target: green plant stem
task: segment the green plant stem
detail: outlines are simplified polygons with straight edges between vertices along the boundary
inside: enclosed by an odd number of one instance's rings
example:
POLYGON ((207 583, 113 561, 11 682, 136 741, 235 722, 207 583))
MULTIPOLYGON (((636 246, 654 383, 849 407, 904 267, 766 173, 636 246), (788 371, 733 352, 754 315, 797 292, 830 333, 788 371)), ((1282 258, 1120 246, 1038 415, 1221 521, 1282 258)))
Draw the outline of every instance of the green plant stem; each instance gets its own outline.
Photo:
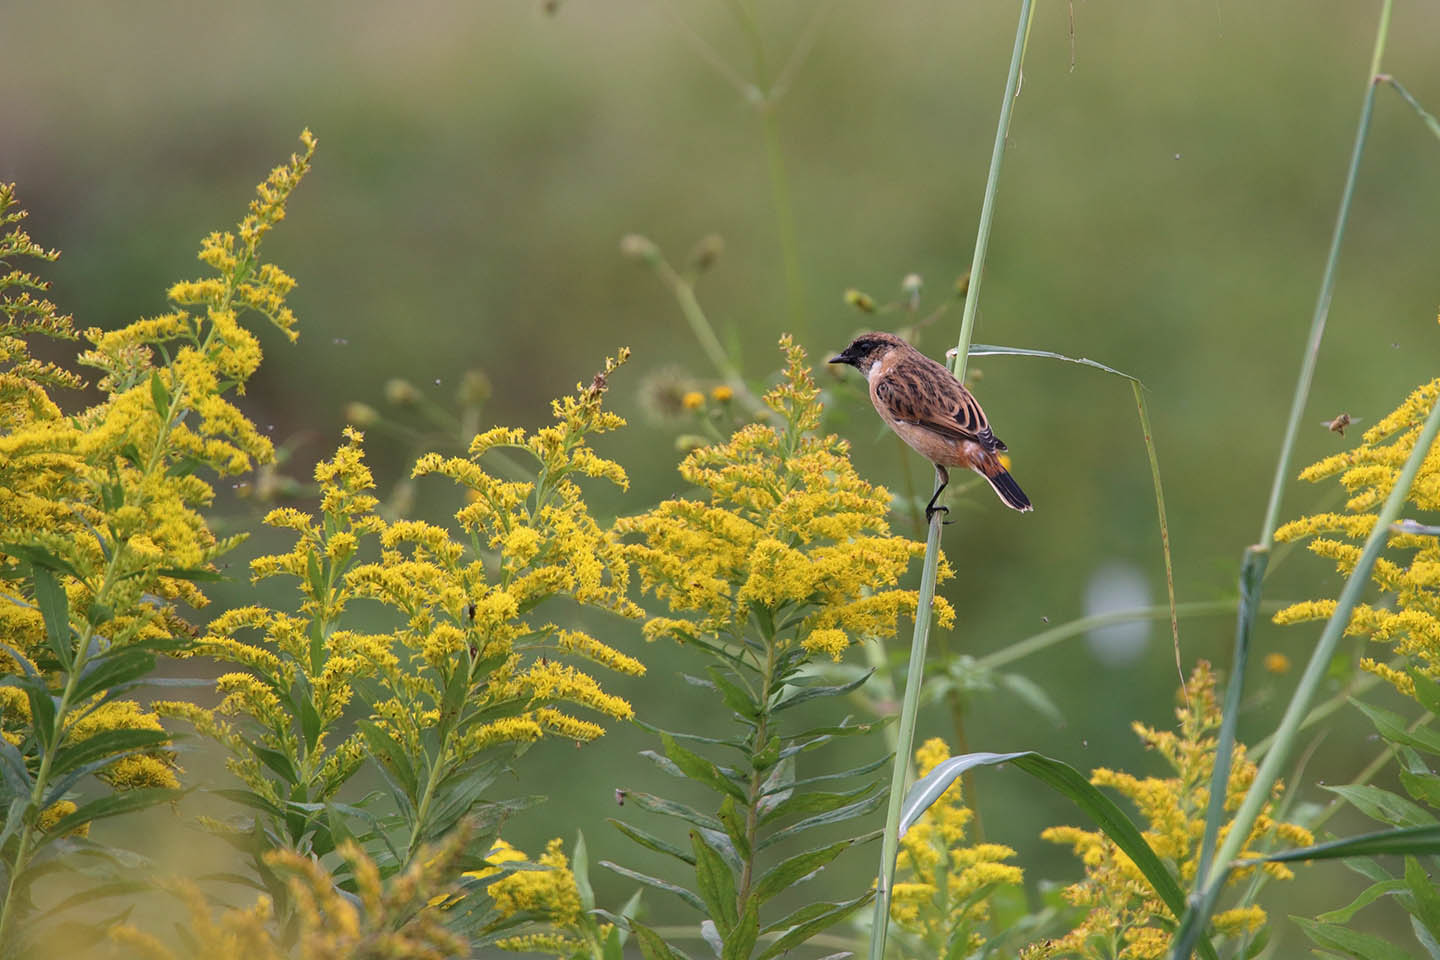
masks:
POLYGON ((1440 138, 1440 120, 1425 110, 1413 96, 1396 80, 1391 75, 1377 75, 1377 82, 1382 82, 1392 87, 1401 97, 1419 116, 1431 132, 1440 138))
POLYGON ((761 119, 779 243, 786 290, 787 314, 796 339, 803 344, 808 338, 808 322, 805 308, 803 283, 799 261, 797 233, 790 195, 789 183, 775 115, 776 104, 767 93, 765 100, 761 105, 761 119))
MULTIPOLYGON (((66 675, 66 683, 57 705, 50 740, 50 748, 44 751, 32 791, 29 807, 32 815, 27 816, 21 831, 3 905, 0 909, 0 951, 5 950, 9 943, 10 930, 16 915, 16 895, 22 882, 38 829, 38 819, 42 811, 52 765, 66 732, 66 726, 77 688, 88 660, 94 626, 88 623, 79 636, 74 662, 66 675)), ((120 550, 115 548, 111 553, 100 589, 96 593, 96 604, 106 604, 115 581, 120 550)))
MULTIPOLYGON (((914 733, 918 713, 937 575, 943 512, 936 512, 930 520, 918 597, 907 678, 901 710, 882 847, 882 858, 878 878, 869 954, 871 960, 883 959, 889 918, 890 898, 898 848, 898 828, 905 784, 909 775, 914 733)), ((979 300, 980 280, 987 251, 999 177, 1033 9, 1033 0, 1022 0, 1019 17, 979 223, 960 335, 951 366, 952 374, 963 383, 979 300)), ((940 490, 941 476, 937 468, 934 490, 940 490)))
POLYGON ((1013 107, 1017 94, 1022 67, 1025 43, 1033 13, 1032 0, 1022 0, 1019 20, 984 193, 962 316, 961 330, 951 362, 952 373, 963 383, 973 334, 993 218, 999 178, 1007 141, 1013 107))
MULTIPOLYGON (((986 670, 993 670, 1032 655, 1070 638, 1107 626, 1139 620, 1159 620, 1168 618, 1172 613, 1168 606, 1155 605, 1083 617, 1054 627, 979 658, 975 662, 975 667, 986 670)), ((1196 616, 1229 613, 1237 607, 1234 600, 1191 602, 1177 605, 1176 612, 1179 616, 1196 616)))
MULTIPOLYGON (((758 769, 752 769, 746 804, 745 838, 750 854, 743 862, 740 881, 736 893, 736 916, 743 914, 752 886, 755 857, 758 846, 759 806, 765 775, 758 769)), ((774 635, 766 636, 766 654, 761 687, 757 701, 761 705, 754 734, 752 759, 764 749, 767 736, 771 697, 774 692, 774 676, 776 663, 774 635)))
POLYGON ((1246 549, 1240 577, 1241 604, 1237 616, 1235 643, 1216 755, 1204 835, 1202 839, 1196 881, 1198 885, 1213 873, 1212 853, 1215 849, 1226 793, 1252 632, 1263 588, 1263 578, 1273 544, 1284 487, 1290 476, 1294 446, 1312 383, 1331 302, 1339 256, 1371 120, 1379 72, 1388 33, 1392 0, 1384 0, 1368 73, 1361 114, 1306 346, 1258 543, 1246 549))
POLYGON ((709 320, 695 295, 693 284, 679 273, 658 253, 645 258, 675 298, 685 318, 701 347, 716 369, 742 402, 755 414, 767 410, 750 391, 740 372, 719 340, 709 320))
POLYGON ((890 896, 898 848, 898 830, 904 791, 910 771, 910 759, 924 674, 926 647, 937 578, 939 545, 943 513, 936 512, 930 524, 926 547, 926 561, 922 574, 904 696, 898 728, 884 833, 882 839, 882 859, 878 877, 871 937, 870 957, 874 960, 882 960, 889 915, 890 896))
POLYGON ((1337 601, 1336 609, 1328 620, 1274 736, 1274 744, 1264 758, 1241 805, 1233 817, 1225 839, 1207 873, 1196 881, 1201 884, 1172 951, 1172 960, 1183 960, 1189 953, 1185 938, 1194 936, 1205 927, 1225 881, 1279 775, 1314 694, 1323 679, 1361 593, 1366 589, 1376 560, 1390 534, 1389 527, 1399 516, 1417 473, 1440 432, 1440 402, 1435 403, 1429 413, 1412 452, 1382 508, 1360 556, 1337 601))

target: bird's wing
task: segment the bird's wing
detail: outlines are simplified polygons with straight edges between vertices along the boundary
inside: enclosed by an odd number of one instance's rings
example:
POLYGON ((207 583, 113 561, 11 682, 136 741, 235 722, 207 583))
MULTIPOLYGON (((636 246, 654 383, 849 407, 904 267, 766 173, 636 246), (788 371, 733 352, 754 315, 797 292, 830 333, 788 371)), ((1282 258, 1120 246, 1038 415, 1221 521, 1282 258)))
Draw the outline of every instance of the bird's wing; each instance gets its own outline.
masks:
POLYGON ((944 368, 933 377, 917 375, 902 367, 887 372, 878 378, 874 385, 875 396, 894 419, 918 425, 953 439, 978 443, 989 452, 1005 451, 1007 446, 995 436, 978 401, 944 368))

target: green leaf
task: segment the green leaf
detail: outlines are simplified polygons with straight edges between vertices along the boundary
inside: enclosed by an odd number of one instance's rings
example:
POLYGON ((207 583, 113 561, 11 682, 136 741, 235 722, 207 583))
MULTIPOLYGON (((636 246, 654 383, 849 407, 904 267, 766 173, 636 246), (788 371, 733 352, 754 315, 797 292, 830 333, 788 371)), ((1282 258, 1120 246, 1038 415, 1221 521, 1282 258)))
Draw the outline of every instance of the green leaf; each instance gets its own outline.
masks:
MULTIPOLYGON (((1440 855, 1440 825, 1426 825, 1385 830, 1310 846, 1271 853, 1263 857, 1237 863, 1237 867, 1267 862, 1286 862, 1363 857, 1382 855, 1440 855)), ((1364 871, 1372 880, 1383 878, 1372 871, 1364 871)))
MULTIPOLYGON (((1186 912, 1185 896, 1176 880, 1123 811, 1070 765, 1031 751, 1004 754, 988 753, 965 754, 943 762, 912 786, 902 807, 900 837, 941 796, 951 783, 969 769, 1008 762, 1046 784, 1076 804, 1139 868, 1157 894, 1178 918, 1186 912)), ((1213 947, 1202 938, 1198 946, 1207 957, 1215 956, 1213 947)))
POLYGON ((394 777, 403 791, 406 799, 413 804, 418 802, 418 790, 416 774, 407 755, 388 733, 369 720, 361 720, 356 723, 363 735, 372 755, 377 758, 385 770, 394 777))
POLYGON ((1440 683, 1413 670, 1409 673, 1414 681, 1417 699, 1431 713, 1440 714, 1440 683))
POLYGON ((121 648, 110 653, 86 666, 72 696, 72 703, 82 703, 96 694, 113 689, 146 676, 154 670, 157 658, 142 649, 121 648))
POLYGON ((774 844, 790 838, 801 832, 815 827, 842 822, 847 820, 866 815, 878 809, 884 802, 888 794, 888 788, 843 807, 800 820, 768 836, 757 845, 762 850, 774 844))
POLYGON ((722 668, 713 665, 707 668, 707 672, 725 704, 736 714, 747 721, 753 720, 760 714, 759 706, 747 690, 726 676, 722 668))
POLYGON ((69 574, 78 580, 83 580, 78 571, 68 562, 46 548, 35 544, 6 543, 0 546, 0 551, 7 553, 25 560, 36 566, 57 572, 69 574))
POLYGON ((1354 915, 1366 906, 1383 896, 1392 895, 1407 889, 1405 881, 1397 879, 1392 879, 1372 884, 1363 891, 1346 907, 1320 914, 1315 918, 1321 922, 1341 924, 1347 924, 1354 915))
POLYGON ((795 693, 775 703, 773 711, 778 712, 818 698, 843 695, 861 687, 874 673, 873 668, 853 680, 842 684, 834 685, 804 686, 792 682, 783 686, 779 694, 784 695, 786 691, 794 689, 795 693))
POLYGON ((1440 776, 1433 774, 1418 774, 1407 771, 1400 771, 1400 777, 1401 783, 1412 798, 1423 803, 1432 808, 1440 808, 1440 776))
POLYGON ((284 753, 265 746, 255 741, 251 741, 246 744, 255 755, 263 764, 281 777, 285 783, 292 785, 298 784, 300 780, 299 774, 291 759, 284 753))
POLYGON ((572 849, 571 862, 571 867, 577 892, 579 896, 582 910, 588 913, 595 908, 595 897, 588 873, 588 851, 582 831, 577 831, 576 840, 572 849))
POLYGON ((155 409, 163 422, 167 422, 170 412, 171 395, 160 377, 159 370, 152 371, 149 385, 152 399, 155 409))
POLYGON ((1433 935, 1440 935, 1440 892, 1437 892, 1435 884, 1413 856, 1406 856, 1405 861, 1405 882, 1415 902, 1415 908, 1411 911, 1427 932, 1433 935))
POLYGON ((680 745, 671 734, 662 732, 661 735, 667 757, 688 776, 720 792, 726 793, 743 802, 746 798, 743 789, 721 773, 714 763, 680 745))
MULTIPOLYGON (((607 860, 601 860, 599 864, 621 875, 655 889, 674 894, 703 914, 707 913, 705 905, 699 896, 687 889, 664 880, 636 872, 607 860)), ((639 924, 632 924, 639 930, 639 924)))
POLYGON ((687 805, 672 801, 646 793, 626 791, 625 796, 626 800, 647 811, 680 819, 705 829, 720 831, 724 827, 716 818, 702 813, 687 805))
POLYGON ((1307 918, 1292 916, 1291 918, 1313 942, 1322 947, 1338 950, 1361 960, 1413 960, 1410 954, 1379 938, 1340 926, 1318 922, 1307 918))
POLYGON ((743 860, 750 860, 752 853, 747 839, 745 824, 738 808, 733 798, 727 795, 723 798, 719 812, 719 818, 738 856, 743 860))
POLYGON ((32 564, 32 578, 34 583, 36 603, 41 612, 46 630, 47 643, 65 670, 69 671, 73 665, 74 647, 68 611, 68 599, 65 591, 52 571, 41 565, 32 564))
POLYGON ((1350 785, 1324 786, 1323 788, 1344 798, 1362 812, 1374 819, 1397 826, 1416 826, 1436 824, 1435 818, 1425 810, 1414 803, 1394 793, 1372 785, 1350 785))
POLYGON ((732 932, 727 936, 721 956, 721 960, 750 960, 758 937, 759 924, 755 897, 747 899, 732 932))
POLYGON ((58 821, 47 831, 47 835, 58 837, 77 827, 106 818, 177 800, 185 794, 184 790, 152 787, 135 789, 103 796, 83 805, 58 821))
POLYGON ((752 896, 758 903, 763 903, 826 866, 852 845, 854 841, 847 839, 824 847, 802 853, 785 860, 768 870, 755 885, 752 896))
POLYGON ((693 866, 695 862, 694 857, 688 852, 641 829, 614 818, 607 818, 608 822, 633 841, 647 848, 676 858, 689 865, 693 866))
POLYGON ((648 927, 632 920, 631 926, 640 949, 644 960, 687 960, 684 955, 670 948, 661 937, 648 927))
POLYGON ((737 921, 736 889, 733 875, 722 857, 703 838, 698 831, 692 830, 689 834, 694 855, 698 891, 706 906, 708 914, 715 922, 722 936, 728 940, 737 921))
MULTIPOLYGON (((874 891, 870 890, 854 900, 838 903, 810 904, 780 922, 788 926, 788 930, 761 953, 755 960, 766 960, 778 956, 807 941, 816 934, 842 920, 857 909, 873 900, 874 891), (794 919, 803 915, 804 919, 794 919)), ((780 925, 773 925, 771 929, 779 929, 780 925)))
POLYGON ((821 813, 839 808, 865 797, 879 787, 879 783, 872 781, 854 790, 845 792, 814 792, 793 794, 786 800, 776 805, 761 817, 760 823, 764 824, 784 817, 788 815, 821 813))
POLYGON ((51 768, 51 775, 56 776, 101 758, 111 761, 132 753, 162 746, 170 742, 172 735, 163 730, 117 729, 101 732, 69 745, 56 756, 51 768))
POLYGON ((1440 755, 1440 733, 1420 727, 1412 731, 1407 729, 1408 725, 1400 715, 1351 698, 1350 703, 1364 713, 1371 721, 1379 732, 1387 741, 1412 747, 1432 755, 1440 755))

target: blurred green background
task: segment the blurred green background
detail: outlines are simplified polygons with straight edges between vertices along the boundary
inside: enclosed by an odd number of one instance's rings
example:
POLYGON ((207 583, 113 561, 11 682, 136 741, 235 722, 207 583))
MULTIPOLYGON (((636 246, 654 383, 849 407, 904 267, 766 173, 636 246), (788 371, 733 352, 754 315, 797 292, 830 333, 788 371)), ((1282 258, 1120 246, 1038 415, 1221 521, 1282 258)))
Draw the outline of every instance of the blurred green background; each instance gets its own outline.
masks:
MULTIPOLYGON (((804 305, 797 325, 789 313, 760 115, 700 50, 753 79, 752 50, 722 2, 566 1, 549 14, 539 2, 265 3, 239 5, 85 2, 7 4, 0 39, 0 179, 18 181, 34 237, 65 252, 52 270, 55 299, 83 325, 115 326, 163 310, 166 285, 197 273, 197 239, 238 219, 252 187, 309 125, 322 142, 316 165, 266 252, 298 279, 299 346, 264 332, 267 357, 243 408, 294 450, 297 476, 333 449, 349 400, 385 408, 384 381, 406 377, 447 408, 465 370, 483 369, 495 387, 483 420, 534 427, 548 418, 548 404, 627 343, 636 357, 613 381, 612 401, 633 426, 599 445, 631 472, 628 494, 595 488, 598 512, 635 512, 676 491, 676 425, 647 420, 640 394, 645 377, 676 367, 702 386, 717 380, 664 287, 617 249, 622 234, 642 232, 678 262, 701 235, 723 235, 725 254, 699 284, 700 298, 748 377, 760 385, 780 364, 774 341, 792 327, 819 362, 864 328, 902 323, 896 315, 867 319, 842 303, 849 286, 890 301, 908 272, 925 277, 927 303, 938 303, 968 265, 1014 26, 1014 4, 808 0, 760 6, 770 70, 813 40, 774 113, 793 204, 804 305)), ((1149 389, 1181 602, 1230 597, 1242 549, 1257 536, 1359 110, 1377 3, 1074 4, 1044 4, 1037 13, 1004 172, 975 340, 1091 357, 1141 377, 1149 389)), ((944 588, 960 615, 947 647, 979 656, 1081 615, 1097 570, 1129 570, 1148 602, 1164 602, 1165 585, 1149 471, 1129 387, 1088 369, 1033 359, 993 358, 976 388, 1037 511, 1020 517, 980 490, 957 506, 944 540, 959 575, 944 588)), ((1351 444, 1320 425, 1343 410, 1370 424, 1436 371, 1440 145, 1392 91, 1381 90, 1339 275, 1330 326, 1297 451, 1297 466, 1351 444)), ((1008 695, 976 695, 966 718, 971 749, 1039 749, 1077 765, 1160 773, 1128 728, 1131 721, 1170 725, 1177 677, 1167 629, 1154 623, 1133 660, 1106 662, 1079 638, 1016 665, 1064 714, 1061 726, 1008 695)), ((527 851, 583 827, 593 854, 659 870, 605 825, 617 786, 660 788, 643 731, 621 728, 583 751, 548 743, 528 754, 514 788, 555 796, 506 832, 527 851)), ((1075 861, 1036 834, 1076 814, 1015 772, 986 772, 978 787, 987 836, 1019 848, 1030 879, 1076 877, 1075 861)), ((676 675, 697 662, 613 627, 607 639, 647 660, 649 677, 615 687, 658 725, 692 725, 695 703, 676 675)), ((1440 108, 1439 7, 1399 5, 1384 66, 1433 109, 1440 108)), ((902 489, 898 452, 855 385, 819 370, 863 476, 902 489)), ((1346 782, 1377 749, 1357 715, 1343 713, 1303 780, 1346 782)), ((1328 565, 1299 551, 1276 565, 1268 600, 1334 595, 1340 583, 1328 565)), ((1295 679, 1256 673, 1240 736, 1251 743, 1268 732, 1295 679)), ((1182 622, 1183 659, 1228 662, 1229 617, 1182 622)), ((1308 914, 1339 905, 1343 871, 1327 866, 1297 888, 1287 909, 1308 914)), ((1302 665, 1318 628, 1264 626, 1257 643, 1302 665)), ((407 445, 376 432, 371 452, 384 490, 405 474, 407 445)), ((1284 517, 1334 503, 1332 491, 1293 484, 1284 517)), ((876 856, 868 849, 840 862, 831 890, 862 882, 876 856)), ((956 341, 957 310, 926 331, 920 345, 936 357, 956 341)), ((921 735, 951 735, 947 714, 935 707, 922 716, 921 735)), ((600 872, 601 899, 616 905, 630 886, 600 872)), ((419 513, 450 510, 420 488, 419 513)), ((216 593, 222 603, 246 593, 239 583, 216 593)))

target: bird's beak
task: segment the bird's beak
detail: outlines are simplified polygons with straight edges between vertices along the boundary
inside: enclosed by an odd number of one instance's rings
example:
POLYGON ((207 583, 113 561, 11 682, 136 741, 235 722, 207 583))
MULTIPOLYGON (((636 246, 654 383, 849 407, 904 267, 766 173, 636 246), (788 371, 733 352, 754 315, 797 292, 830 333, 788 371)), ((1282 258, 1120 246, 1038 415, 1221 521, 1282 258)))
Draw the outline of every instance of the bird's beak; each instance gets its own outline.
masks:
POLYGON ((842 363, 850 363, 850 358, 845 354, 843 353, 836 356, 827 361, 829 364, 842 363))

